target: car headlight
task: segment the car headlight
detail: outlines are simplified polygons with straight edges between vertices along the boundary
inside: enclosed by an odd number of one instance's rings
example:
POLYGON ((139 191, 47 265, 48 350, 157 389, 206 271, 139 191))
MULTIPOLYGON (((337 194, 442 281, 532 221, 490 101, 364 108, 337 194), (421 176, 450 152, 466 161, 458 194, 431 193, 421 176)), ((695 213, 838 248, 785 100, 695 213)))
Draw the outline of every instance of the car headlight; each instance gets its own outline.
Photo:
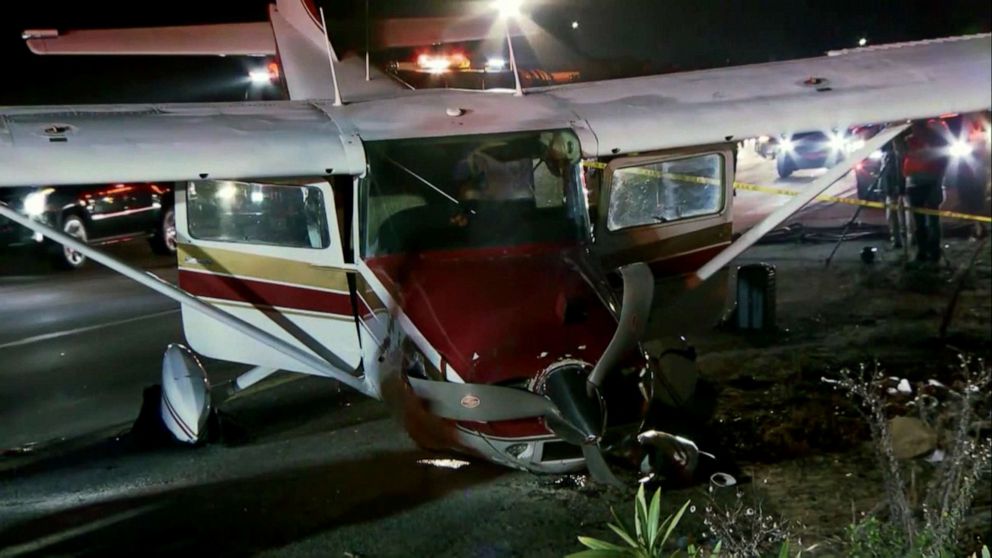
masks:
POLYGON ((792 153, 795 148, 795 143, 790 139, 782 138, 779 145, 781 150, 787 153, 792 153))
POLYGON ((959 139, 953 141, 949 147, 949 154, 954 158, 959 159, 971 155, 973 148, 968 142, 959 139))
POLYGON ((47 198, 52 189, 46 189, 39 191, 33 192, 25 196, 23 203, 23 213, 29 217, 35 218, 44 214, 47 206, 47 198))
POLYGON ((846 139, 842 135, 836 134, 831 134, 829 141, 830 148, 835 151, 842 151, 846 148, 847 144, 846 139))

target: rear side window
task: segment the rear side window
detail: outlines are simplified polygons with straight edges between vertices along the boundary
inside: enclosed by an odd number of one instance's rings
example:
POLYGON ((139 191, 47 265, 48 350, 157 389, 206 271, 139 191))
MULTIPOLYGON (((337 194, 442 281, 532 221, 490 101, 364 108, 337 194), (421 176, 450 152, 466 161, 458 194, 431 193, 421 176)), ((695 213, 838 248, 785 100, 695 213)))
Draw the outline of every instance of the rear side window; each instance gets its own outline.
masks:
POLYGON ((672 222, 720 213, 724 205, 724 163, 722 154, 711 153, 703 155, 620 168, 613 171, 607 221, 608 229, 614 231, 634 227, 672 222))
POLYGON ((298 248, 321 249, 329 247, 330 241, 326 208, 321 189, 315 186, 279 185, 231 181, 200 181, 190 183, 186 189, 189 233, 195 239, 202 240, 269 245, 298 248))

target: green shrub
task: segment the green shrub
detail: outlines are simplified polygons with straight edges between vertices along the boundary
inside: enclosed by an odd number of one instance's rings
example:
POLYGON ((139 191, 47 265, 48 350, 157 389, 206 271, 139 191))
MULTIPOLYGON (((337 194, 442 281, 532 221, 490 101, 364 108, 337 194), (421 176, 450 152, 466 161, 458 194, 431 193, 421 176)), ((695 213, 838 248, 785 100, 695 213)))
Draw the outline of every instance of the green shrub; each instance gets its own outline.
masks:
MULTIPOLYGON (((621 545, 589 537, 579 536, 577 540, 588 549, 569 555, 568 558, 598 558, 621 557, 654 558, 663 556, 664 546, 681 520, 690 503, 686 501, 676 514, 668 516, 662 520, 661 516, 660 489, 656 490, 648 506, 646 500, 644 486, 640 485, 635 500, 634 529, 630 529, 611 507, 611 513, 615 521, 607 525, 622 540, 621 545)), ((674 557, 679 555, 679 550, 669 555, 674 557)))

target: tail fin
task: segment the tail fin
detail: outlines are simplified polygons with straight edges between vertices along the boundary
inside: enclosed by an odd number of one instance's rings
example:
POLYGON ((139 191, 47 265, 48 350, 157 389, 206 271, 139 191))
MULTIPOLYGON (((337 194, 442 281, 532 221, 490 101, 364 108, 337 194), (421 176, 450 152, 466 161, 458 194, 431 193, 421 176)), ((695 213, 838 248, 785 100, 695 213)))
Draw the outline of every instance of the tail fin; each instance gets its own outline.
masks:
MULTIPOLYGON (((276 4, 270 6, 270 20, 275 37, 277 50, 291 99, 331 99, 334 95, 326 44, 328 38, 325 34, 319 13, 310 0, 277 0, 276 4)), ((365 99, 394 92, 403 88, 400 84, 373 68, 369 69, 370 79, 366 81, 365 66, 357 59, 350 59, 336 65, 336 73, 344 101, 365 99)), ((332 48, 331 55, 337 63, 341 60, 332 48)))

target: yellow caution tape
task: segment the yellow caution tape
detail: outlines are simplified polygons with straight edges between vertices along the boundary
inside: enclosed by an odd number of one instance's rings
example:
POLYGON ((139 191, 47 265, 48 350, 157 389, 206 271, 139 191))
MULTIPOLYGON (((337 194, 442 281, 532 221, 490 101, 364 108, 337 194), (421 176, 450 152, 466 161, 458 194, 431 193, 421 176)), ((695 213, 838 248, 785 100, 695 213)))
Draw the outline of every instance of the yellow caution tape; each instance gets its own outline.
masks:
MULTIPOLYGON (((685 182, 701 184, 720 184, 719 180, 711 178, 655 171, 641 167, 628 168, 623 169, 626 173, 657 178, 667 178, 685 182)), ((992 223, 992 217, 941 210, 905 207, 909 211, 916 213, 954 219, 969 220, 986 223, 992 223)), ((776 195, 795 196, 802 193, 793 189, 765 186, 735 181, 733 186, 737 189, 776 195)), ((887 209, 887 204, 883 202, 869 201, 852 198, 844 198, 824 194, 816 197, 817 200, 878 209, 887 209)), ((602 170, 607 168, 607 164, 595 161, 582 161, 584 167, 602 170)))

